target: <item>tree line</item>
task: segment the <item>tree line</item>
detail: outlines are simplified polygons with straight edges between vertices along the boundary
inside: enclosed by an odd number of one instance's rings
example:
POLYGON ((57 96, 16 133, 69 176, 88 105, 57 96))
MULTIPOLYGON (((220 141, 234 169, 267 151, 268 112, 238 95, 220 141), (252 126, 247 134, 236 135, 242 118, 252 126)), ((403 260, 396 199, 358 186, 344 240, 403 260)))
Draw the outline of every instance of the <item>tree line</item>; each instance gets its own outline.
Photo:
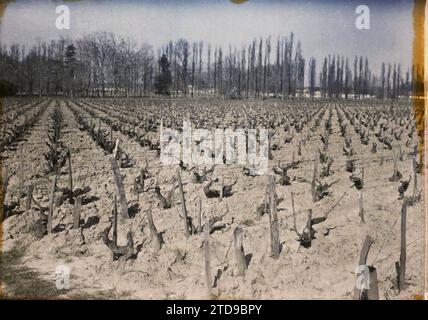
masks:
POLYGON ((333 54, 329 55, 319 62, 312 56, 307 62, 304 57, 300 41, 296 41, 293 33, 275 39, 271 37, 255 39, 251 42, 238 48, 231 45, 225 48, 200 41, 191 43, 185 39, 170 42, 155 50, 147 43, 139 47, 131 40, 106 32, 90 34, 76 40, 63 39, 47 42, 38 41, 36 45, 28 49, 24 45, 13 44, 8 47, 0 44, 0 79, 6 88, 14 88, 13 92, 24 95, 56 95, 89 97, 170 95, 175 96, 213 96, 229 98, 261 98, 272 97, 291 98, 303 96, 329 98, 357 98, 372 97, 393 99, 411 96, 417 73, 422 73, 418 68, 412 67, 403 72, 400 63, 382 63, 380 74, 375 74, 370 68, 368 58, 362 56, 350 58, 333 54))

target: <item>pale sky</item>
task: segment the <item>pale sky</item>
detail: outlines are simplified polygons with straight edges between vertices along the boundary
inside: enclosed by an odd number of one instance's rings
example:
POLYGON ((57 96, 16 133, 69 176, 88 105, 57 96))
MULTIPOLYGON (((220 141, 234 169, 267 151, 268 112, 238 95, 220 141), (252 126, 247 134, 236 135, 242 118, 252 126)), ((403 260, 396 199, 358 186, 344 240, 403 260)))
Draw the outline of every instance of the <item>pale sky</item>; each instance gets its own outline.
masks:
POLYGON ((240 48, 241 44, 248 44, 255 38, 271 35, 274 43, 277 37, 294 32, 296 40, 300 40, 305 58, 316 57, 319 66, 323 57, 329 53, 340 54, 348 57, 352 60, 355 55, 368 56, 372 69, 378 73, 382 61, 401 63, 404 71, 411 65, 413 33, 412 17, 413 1, 306 1, 252 0, 240 5, 234 4, 227 0, 208 0, 168 1, 164 0, 120 1, 31 1, 17 0, 8 5, 1 22, 0 36, 2 44, 20 43, 28 46, 34 43, 37 38, 48 41, 63 35, 72 39, 96 31, 106 31, 127 37, 139 44, 146 43, 152 45, 155 49, 171 40, 176 40, 181 37, 194 41, 203 40, 210 43, 223 45, 225 49, 231 44, 240 48), (58 4, 67 4, 71 12, 71 30, 57 30, 55 26, 56 16, 55 9, 58 4), (355 27, 356 7, 362 3, 370 8, 370 30, 359 30, 355 27))

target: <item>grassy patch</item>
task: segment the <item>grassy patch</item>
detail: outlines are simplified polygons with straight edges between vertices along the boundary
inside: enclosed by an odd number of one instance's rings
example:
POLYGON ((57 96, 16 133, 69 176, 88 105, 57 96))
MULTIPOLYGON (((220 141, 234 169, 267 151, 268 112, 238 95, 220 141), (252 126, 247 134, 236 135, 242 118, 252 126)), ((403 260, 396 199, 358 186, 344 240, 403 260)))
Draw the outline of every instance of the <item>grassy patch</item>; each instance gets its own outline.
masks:
POLYGON ((10 251, 0 253, 0 284, 5 288, 4 292, 0 290, 0 299, 60 299, 83 300, 97 300, 120 299, 131 298, 131 291, 123 291, 120 295, 114 290, 99 291, 94 293, 79 292, 73 293, 68 290, 58 290, 55 285, 55 281, 49 281, 41 278, 39 274, 22 265, 21 260, 25 252, 25 248, 19 247, 13 247, 10 251))
POLYGON ((15 247, 8 251, 0 253, 0 284, 5 288, 5 292, 2 292, 1 299, 38 299, 55 298, 64 293, 66 293, 57 289, 54 282, 45 280, 40 278, 39 274, 26 267, 22 266, 20 262, 25 252, 25 249, 21 247, 15 247))

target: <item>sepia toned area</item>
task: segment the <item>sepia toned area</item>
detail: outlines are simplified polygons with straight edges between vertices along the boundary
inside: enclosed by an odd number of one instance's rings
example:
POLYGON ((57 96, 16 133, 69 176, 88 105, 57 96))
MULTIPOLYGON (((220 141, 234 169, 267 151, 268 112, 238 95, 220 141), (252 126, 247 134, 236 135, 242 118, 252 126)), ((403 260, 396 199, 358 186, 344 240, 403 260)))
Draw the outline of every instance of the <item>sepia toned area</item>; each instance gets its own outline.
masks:
MULTIPOLYGON (((425 36, 427 33, 427 28, 428 26, 426 22, 427 8, 426 1, 415 1, 414 12, 414 25, 415 35, 413 43, 413 61, 417 64, 423 65, 423 72, 419 75, 420 79, 425 79, 419 83, 422 83, 415 90, 415 96, 425 96, 422 101, 419 99, 414 101, 414 107, 418 129, 420 133, 417 135, 421 136, 420 132, 424 132, 423 139, 419 140, 419 149, 423 151, 422 159, 426 159, 427 153, 427 146, 425 142, 427 138, 427 108, 428 106, 426 101, 427 75, 425 67, 427 60, 425 52, 426 44, 425 36), (423 115, 424 121, 420 121, 423 115)), ((428 285, 428 237, 426 237, 425 262, 425 277, 426 281, 425 286, 425 299, 428 299, 427 291, 428 285)), ((428 232, 428 208, 425 204, 425 220, 426 225, 425 230, 425 234, 428 232)), ((427 167, 426 161, 422 160, 424 164, 424 173, 427 167)), ((425 185, 427 185, 427 179, 425 174, 425 185)))
MULTIPOLYGON (((15 121, 8 123, 11 128, 27 124, 22 131, 22 137, 6 145, 3 154, 5 210, 3 249, 5 253, 22 250, 22 255, 14 267, 24 266, 34 271, 44 281, 52 281, 57 265, 68 265, 71 269, 71 290, 58 297, 101 296, 120 298, 204 298, 206 294, 205 273, 204 225, 210 224, 209 243, 210 271, 213 283, 211 291, 216 297, 258 298, 351 298, 356 278, 355 272, 364 239, 369 234, 375 241, 370 248, 367 264, 376 267, 380 298, 408 298, 423 293, 424 223, 423 181, 417 162, 417 139, 411 103, 398 102, 388 103, 366 101, 320 102, 205 101, 183 100, 174 102, 158 100, 86 99, 67 100, 46 98, 29 100, 8 99, 4 115, 15 121), (267 195, 268 176, 252 177, 244 166, 184 167, 165 167, 159 160, 158 150, 160 118, 166 124, 181 126, 180 113, 188 114, 196 127, 203 124, 246 127, 246 119, 255 119, 262 127, 271 126, 271 158, 269 172, 275 179, 276 206, 267 195), (407 200, 412 202, 407 208, 406 237, 407 241, 406 288, 398 293, 395 264, 399 260, 402 207, 407 200), (116 139, 121 150, 118 165, 123 181, 128 218, 124 218, 111 161, 116 139), (234 244, 234 231, 241 228, 246 265, 245 277, 239 275, 234 244), (274 206, 276 211, 280 246, 279 258, 272 258, 270 215, 274 206), (111 245, 114 203, 117 197, 117 244, 124 252, 111 245), (58 158, 53 155, 54 132, 58 132, 58 158), (61 163, 58 173, 52 172, 53 164, 60 159, 61 163), (177 169, 181 179, 183 197, 177 184, 177 169), (184 209, 188 217, 187 236, 183 215, 184 209), (76 218, 77 198, 80 203, 80 214, 76 218), (144 120, 148 113, 155 122, 144 120), (135 126, 134 119, 141 121, 139 126, 135 126), (378 136, 378 130, 388 132, 378 136), (52 193, 55 180, 57 188, 52 193)), ((4 282, 5 294, 13 296, 14 282, 4 282)))
MULTIPOLYGON (((2 193, 0 280, 2 298, 124 299, 421 299, 425 290, 425 193, 423 169, 422 67, 419 58, 409 62, 395 47, 382 56, 366 47, 367 53, 326 46, 315 51, 312 39, 292 32, 288 23, 285 34, 267 34, 225 45, 216 39, 186 40, 186 33, 154 47, 108 31, 69 35, 53 40, 45 35, 28 47, 8 41, 1 51, 0 69, 3 91, 0 133, 2 193), (255 175, 254 163, 202 165, 182 162, 174 167, 161 161, 164 144, 160 139, 164 128, 182 131, 183 121, 190 121, 194 129, 269 130, 268 173, 255 175)), ((394 35, 384 41, 408 47, 410 57, 412 42, 394 35)), ((418 9, 404 7, 410 18, 418 9)), ((204 139, 194 138, 192 143, 196 148, 204 139)), ((371 20, 374 30, 382 23, 371 20)))

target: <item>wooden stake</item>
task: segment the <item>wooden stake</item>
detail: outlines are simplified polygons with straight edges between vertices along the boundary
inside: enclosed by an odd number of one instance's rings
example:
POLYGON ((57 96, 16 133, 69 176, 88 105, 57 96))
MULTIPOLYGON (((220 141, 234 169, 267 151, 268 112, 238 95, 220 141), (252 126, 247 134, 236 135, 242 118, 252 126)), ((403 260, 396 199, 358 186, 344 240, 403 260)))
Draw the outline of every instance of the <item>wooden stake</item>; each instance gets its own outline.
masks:
POLYGON ((19 198, 22 198, 24 195, 24 173, 23 154, 23 150, 22 144, 20 144, 19 151, 19 173, 19 198))
POLYGON ((271 245, 271 254, 272 258, 277 259, 280 253, 279 232, 279 227, 277 217, 277 206, 275 186, 275 177, 270 175, 270 195, 269 193, 270 199, 270 213, 269 217, 270 223, 271 245))
POLYGON ((116 141, 113 153, 114 159, 118 160, 117 159, 119 147, 119 139, 116 139, 116 141))
POLYGON ((308 212, 308 216, 307 220, 306 227, 309 237, 309 241, 311 241, 313 240, 312 233, 313 228, 312 225, 312 213, 313 215, 312 209, 309 209, 308 212))
POLYGON ((129 219, 128 208, 126 197, 122 180, 116 159, 114 157, 110 159, 111 164, 117 189, 118 192, 121 205, 122 215, 125 219, 129 219))
POLYGON ((117 247, 117 223, 118 219, 117 204, 117 198, 115 194, 114 196, 113 213, 113 223, 112 230, 113 228, 112 235, 112 240, 115 246, 116 245, 117 247))
POLYGON ((223 198, 224 181, 224 177, 222 175, 221 182, 220 196, 219 201, 221 202, 223 198))
POLYGON ((154 224, 151 210, 150 208, 147 213, 148 220, 151 237, 152 245, 155 252, 158 252, 161 248, 161 241, 160 236, 154 224))
POLYGON ((405 283, 406 261, 406 232, 407 216, 407 212, 408 202, 405 200, 403 203, 401 211, 401 237, 400 246, 401 244, 399 262, 396 262, 396 268, 398 272, 397 276, 398 280, 398 288, 400 292, 405 289, 405 283))
POLYGON ((361 223, 365 223, 364 217, 364 213, 363 198, 363 189, 360 189, 359 200, 359 216, 361 220, 361 223))
POLYGON ((56 174, 53 181, 51 189, 50 202, 48 217, 47 228, 48 235, 52 233, 52 224, 54 207, 55 193, 56 186, 58 178, 58 174, 56 174))
POLYGON ((71 157, 71 153, 70 148, 67 153, 68 159, 68 165, 69 177, 68 175, 69 181, 68 180, 69 185, 70 195, 69 201, 71 205, 72 202, 74 197, 73 190, 73 185, 72 170, 71 157))
POLYGON ((298 232, 297 227, 296 219, 295 208, 294 198, 294 194, 295 193, 291 192, 292 207, 293 219, 293 226, 295 231, 298 232))
POLYGON ((185 232, 185 236, 188 237, 190 236, 189 228, 188 223, 187 208, 186 210, 185 199, 182 184, 180 173, 178 169, 177 170, 177 181, 179 189, 179 193, 181 205, 181 208, 183 216, 184 222, 185 232))
POLYGON ((81 198, 80 196, 75 199, 73 215, 73 229, 78 229, 80 224, 80 220, 81 204, 81 198))
POLYGON ((364 211, 363 194, 363 190, 365 186, 365 180, 364 182, 365 175, 365 171, 364 167, 362 167, 361 180, 361 186, 359 198, 359 215, 361 223, 365 223, 364 216, 364 211))
POLYGON ((245 270, 247 269, 247 265, 245 257, 245 255, 243 247, 243 230, 239 227, 234 230, 234 245, 236 258, 238 267, 238 271, 237 275, 240 276, 245 276, 245 270))
MULTIPOLYGON (((358 266, 366 266, 368 254, 371 246, 374 242, 374 240, 371 236, 367 235, 363 243, 362 249, 361 250, 359 259, 358 266)), ((353 296, 354 300, 361 300, 362 294, 364 289, 357 288, 357 285, 354 289, 353 296)))
POLYGON ((264 210, 263 212, 259 214, 256 210, 257 218, 261 218, 262 215, 266 213, 269 206, 269 192, 270 182, 269 177, 268 175, 268 180, 266 186, 264 201, 264 210))
POLYGON ((31 209, 31 205, 33 196, 33 189, 34 189, 33 185, 29 185, 28 187, 27 185, 26 202, 26 210, 30 210, 31 209))
POLYGON ((286 170, 282 169, 281 174, 281 185, 285 185, 285 171, 286 170))
POLYGON ((205 263, 206 286, 207 288, 207 298, 211 298, 212 294, 211 291, 212 285, 211 268, 210 264, 209 235, 210 231, 209 220, 206 216, 204 229, 205 238, 204 243, 205 263))
POLYGON ((370 287, 367 291, 366 289, 366 299, 369 300, 379 300, 379 293, 377 275, 377 271, 375 267, 369 266, 369 271, 370 287))

